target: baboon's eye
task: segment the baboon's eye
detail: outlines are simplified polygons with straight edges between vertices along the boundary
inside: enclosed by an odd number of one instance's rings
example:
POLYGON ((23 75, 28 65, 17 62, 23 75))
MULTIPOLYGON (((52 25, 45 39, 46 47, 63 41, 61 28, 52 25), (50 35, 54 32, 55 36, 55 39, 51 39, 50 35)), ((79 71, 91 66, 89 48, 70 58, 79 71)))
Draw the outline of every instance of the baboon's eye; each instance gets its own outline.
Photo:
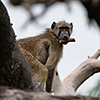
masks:
POLYGON ((66 30, 69 30, 71 28, 67 27, 66 26, 66 30))
POLYGON ((64 30, 63 29, 67 30, 71 29, 68 27, 59 27, 60 30, 64 30))
POLYGON ((63 30, 63 27, 59 27, 60 30, 63 30))

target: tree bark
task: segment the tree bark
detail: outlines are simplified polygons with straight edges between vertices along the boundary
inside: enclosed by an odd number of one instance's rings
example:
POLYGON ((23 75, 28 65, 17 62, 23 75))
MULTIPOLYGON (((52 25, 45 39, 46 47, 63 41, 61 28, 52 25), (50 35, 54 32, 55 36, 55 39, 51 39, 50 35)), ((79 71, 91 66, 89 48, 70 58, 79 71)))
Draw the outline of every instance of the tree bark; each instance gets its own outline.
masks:
POLYGON ((39 92, 25 91, 20 90, 16 89, 13 89, 5 87, 0 87, 0 100, 100 100, 100 99, 98 99, 86 97, 80 96, 82 97, 76 96, 53 96, 44 92, 39 92))
POLYGON ((20 50, 17 44, 15 37, 16 37, 13 30, 12 25, 10 23, 10 19, 6 9, 1 1, 0 2, 0 85, 2 85, 7 86, 5 85, 11 86, 16 88, 25 89, 30 89, 38 91, 43 91, 43 90, 38 83, 33 77, 31 73, 30 67, 28 63, 20 50))

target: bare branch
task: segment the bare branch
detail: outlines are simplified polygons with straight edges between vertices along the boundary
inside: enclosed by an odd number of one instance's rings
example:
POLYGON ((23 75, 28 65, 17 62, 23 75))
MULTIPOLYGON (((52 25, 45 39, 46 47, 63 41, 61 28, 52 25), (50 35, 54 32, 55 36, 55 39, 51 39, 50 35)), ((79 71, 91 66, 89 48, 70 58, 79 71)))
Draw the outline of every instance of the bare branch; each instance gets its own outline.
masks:
POLYGON ((69 93, 65 91, 65 89, 59 77, 59 75, 57 71, 55 71, 54 75, 53 88, 54 95, 62 96, 65 95, 69 95, 69 93))
POLYGON ((75 95, 75 93, 79 86, 86 80, 94 74, 98 72, 100 72, 100 61, 96 59, 100 56, 100 50, 98 50, 93 56, 89 58, 81 64, 80 65, 79 67, 78 67, 69 75, 61 82, 59 78, 59 77, 60 76, 55 74, 54 83, 55 81, 54 86, 54 93, 57 95, 66 95, 64 94, 69 95, 75 95))
POLYGON ((90 57, 93 58, 97 59, 100 55, 100 49, 92 56, 90 57))

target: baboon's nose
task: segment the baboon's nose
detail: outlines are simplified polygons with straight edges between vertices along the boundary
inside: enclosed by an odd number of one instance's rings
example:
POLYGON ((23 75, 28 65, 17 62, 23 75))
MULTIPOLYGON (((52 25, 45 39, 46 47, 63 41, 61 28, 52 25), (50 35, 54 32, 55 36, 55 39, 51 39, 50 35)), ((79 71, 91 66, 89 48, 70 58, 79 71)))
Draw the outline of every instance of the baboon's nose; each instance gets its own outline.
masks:
POLYGON ((67 40, 69 38, 66 36, 65 35, 63 39, 67 40))

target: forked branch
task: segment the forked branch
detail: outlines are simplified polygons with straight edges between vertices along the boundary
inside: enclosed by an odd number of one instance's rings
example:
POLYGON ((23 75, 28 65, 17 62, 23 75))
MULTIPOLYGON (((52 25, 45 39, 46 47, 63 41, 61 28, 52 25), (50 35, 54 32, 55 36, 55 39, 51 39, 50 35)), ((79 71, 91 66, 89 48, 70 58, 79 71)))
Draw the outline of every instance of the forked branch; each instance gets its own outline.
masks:
POLYGON ((55 95, 76 95, 76 91, 81 84, 90 77, 94 74, 98 72, 100 72, 100 60, 97 60, 97 59, 100 55, 100 48, 94 55, 90 57, 85 61, 78 67, 69 75, 61 82, 59 78, 59 75, 57 74, 55 74, 54 83, 54 87, 53 85, 55 95), (56 81, 56 85, 55 83, 56 81), (63 89, 63 93, 62 91, 63 89))

